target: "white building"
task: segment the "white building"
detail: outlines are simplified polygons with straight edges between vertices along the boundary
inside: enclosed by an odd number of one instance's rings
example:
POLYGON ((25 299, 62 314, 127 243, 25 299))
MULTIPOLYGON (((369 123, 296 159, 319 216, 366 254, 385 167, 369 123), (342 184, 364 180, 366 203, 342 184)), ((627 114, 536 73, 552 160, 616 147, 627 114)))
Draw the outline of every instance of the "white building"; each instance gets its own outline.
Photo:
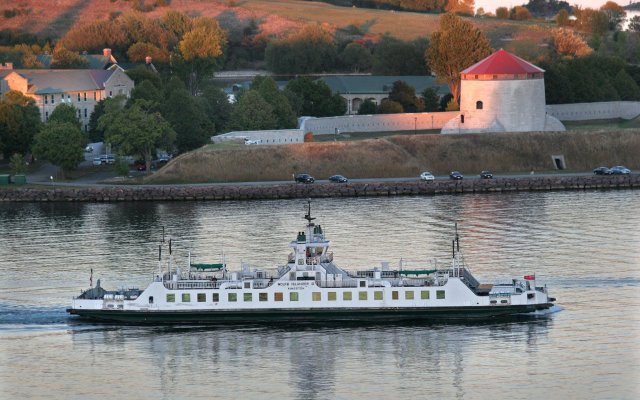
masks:
POLYGON ((517 132, 536 131, 564 131, 565 127, 560 121, 546 112, 544 80, 544 70, 502 49, 461 72, 461 90, 460 113, 443 126, 441 133, 517 132))

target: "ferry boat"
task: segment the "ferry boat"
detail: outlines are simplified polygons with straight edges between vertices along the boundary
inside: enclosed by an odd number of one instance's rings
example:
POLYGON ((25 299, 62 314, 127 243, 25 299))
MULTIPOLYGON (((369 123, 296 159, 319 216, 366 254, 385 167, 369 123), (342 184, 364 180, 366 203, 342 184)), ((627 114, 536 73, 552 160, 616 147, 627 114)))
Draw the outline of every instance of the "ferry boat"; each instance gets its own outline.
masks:
MULTIPOLYGON (((307 224, 288 245, 291 249, 287 264, 271 270, 243 266, 239 271, 229 272, 225 263, 213 264, 191 264, 191 256, 184 269, 168 263, 166 270, 162 267, 161 246, 159 250, 158 270, 151 284, 144 290, 130 288, 110 291, 102 288, 98 279, 96 286, 86 290, 73 300, 67 312, 86 319, 137 324, 209 324, 234 322, 305 321, 413 321, 439 319, 480 319, 524 314, 535 315, 537 311, 550 309, 555 299, 549 296, 546 286, 535 286, 535 275, 496 284, 480 284, 466 266, 460 251, 457 230, 452 244, 452 259, 444 268, 421 269, 389 268, 388 263, 383 263, 380 267, 357 271, 349 271, 336 265, 322 227, 314 223, 309 203, 306 215, 307 224)), ((171 242, 169 242, 170 261, 171 257, 171 242)))

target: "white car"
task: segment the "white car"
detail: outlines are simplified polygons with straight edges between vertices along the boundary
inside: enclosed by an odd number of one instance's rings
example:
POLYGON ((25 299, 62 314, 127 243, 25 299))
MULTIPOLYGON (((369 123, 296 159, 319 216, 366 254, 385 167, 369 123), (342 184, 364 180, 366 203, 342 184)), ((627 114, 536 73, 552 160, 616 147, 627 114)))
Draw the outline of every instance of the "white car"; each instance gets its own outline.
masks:
POLYGON ((95 157, 97 158, 93 158, 93 165, 101 165, 102 163, 102 161, 100 157, 95 157))
POLYGON ((420 174, 420 180, 427 181, 434 181, 435 179, 434 175, 430 172, 428 171, 426 171, 420 174))

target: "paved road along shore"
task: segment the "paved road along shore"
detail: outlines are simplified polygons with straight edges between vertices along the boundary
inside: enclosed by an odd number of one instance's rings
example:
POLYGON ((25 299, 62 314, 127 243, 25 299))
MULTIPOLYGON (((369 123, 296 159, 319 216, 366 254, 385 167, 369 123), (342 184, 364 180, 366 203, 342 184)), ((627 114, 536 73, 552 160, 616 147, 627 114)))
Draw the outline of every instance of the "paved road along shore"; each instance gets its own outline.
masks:
POLYGON ((437 180, 433 182, 412 181, 408 182, 362 182, 341 184, 331 183, 298 184, 290 183, 252 185, 240 184, 177 186, 147 186, 125 185, 105 187, 52 188, 54 187, 29 188, 9 187, 0 189, 0 202, 68 202, 163 201, 218 200, 244 200, 333 197, 358 197, 412 195, 423 195, 515 191, 560 190, 578 190, 640 188, 640 175, 635 174, 624 176, 572 176, 501 178, 485 180, 471 180, 453 181, 437 180))

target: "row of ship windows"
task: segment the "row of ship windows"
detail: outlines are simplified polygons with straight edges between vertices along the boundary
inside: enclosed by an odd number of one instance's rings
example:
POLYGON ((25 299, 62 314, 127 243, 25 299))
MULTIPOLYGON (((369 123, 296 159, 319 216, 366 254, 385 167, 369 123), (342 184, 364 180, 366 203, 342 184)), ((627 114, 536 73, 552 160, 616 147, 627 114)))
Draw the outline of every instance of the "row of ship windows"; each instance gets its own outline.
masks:
MULTIPOLYGON (((414 300, 417 298, 415 291, 404 291, 404 299, 409 300, 414 300)), ((346 291, 342 293, 342 301, 353 301, 353 292, 346 291)), ((227 293, 227 302, 238 302, 238 293, 227 293)), ((284 301, 284 292, 275 292, 272 299, 277 302, 284 301)), ((430 291, 423 289, 420 293, 420 300, 430 300, 430 291)), ((207 298, 206 293, 196 293, 196 302, 206 302, 207 298)), ((327 301, 336 301, 338 297, 337 292, 327 292, 327 301)), ((253 302, 253 293, 243 293, 242 298, 244 302, 253 302)), ((368 300, 368 291, 358 291, 358 300, 368 300)), ((374 291, 374 300, 384 300, 384 291, 374 291)), ((299 292, 289 292, 289 301, 299 301, 299 292)), ((312 292, 312 301, 322 301, 322 292, 312 292)), ((263 302, 270 301, 268 297, 269 293, 258 293, 258 300, 263 302)), ((166 295, 166 301, 171 303, 176 302, 176 293, 170 293, 166 295)), ((181 302, 191 302, 191 293, 182 293, 181 298, 181 302)), ((436 290, 436 299, 445 299, 445 290, 436 290)), ((211 302, 220 302, 220 293, 212 293, 211 302)), ((399 300, 400 296, 398 291, 392 291, 391 300, 399 300)), ((153 302, 151 297, 149 303, 153 302)))

